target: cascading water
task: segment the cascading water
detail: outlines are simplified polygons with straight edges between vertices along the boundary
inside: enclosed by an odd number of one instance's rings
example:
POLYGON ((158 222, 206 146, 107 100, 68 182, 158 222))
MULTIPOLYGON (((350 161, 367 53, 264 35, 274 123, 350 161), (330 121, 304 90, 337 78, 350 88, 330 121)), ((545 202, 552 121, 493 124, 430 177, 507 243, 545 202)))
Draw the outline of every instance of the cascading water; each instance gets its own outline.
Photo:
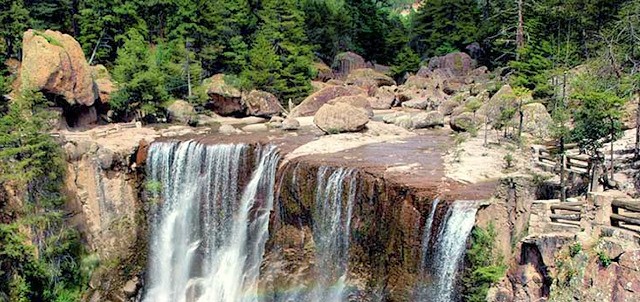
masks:
POLYGON ((257 301, 257 281, 268 233, 269 216, 273 205, 275 177, 279 155, 275 147, 271 146, 256 149, 257 159, 251 176, 244 189, 240 188, 243 160, 250 152, 248 145, 205 145, 192 141, 184 142, 154 143, 149 150, 148 173, 150 184, 152 198, 156 203, 155 215, 152 219, 152 232, 146 291, 142 301, 186 301, 250 302, 257 301))
POLYGON ((429 216, 425 222, 425 226, 424 226, 422 239, 421 246, 421 255, 420 274, 423 276, 427 267, 429 255, 429 242, 430 244, 432 226, 439 201, 439 199, 435 199, 432 204, 429 216))
POLYGON ((445 302, 455 301, 455 287, 456 277, 460 263, 464 256, 467 239, 475 223, 475 217, 478 207, 477 202, 465 201, 457 201, 448 210, 445 224, 440 230, 432 258, 430 259, 433 283, 431 284, 427 299, 422 301, 445 302))
POLYGON ((313 231, 316 253, 316 260, 315 271, 317 283, 308 301, 322 302, 327 301, 337 302, 345 300, 345 295, 344 291, 346 283, 350 234, 351 219, 356 193, 356 178, 354 169, 339 168, 330 173, 328 167, 321 167, 318 172, 316 192, 313 231))

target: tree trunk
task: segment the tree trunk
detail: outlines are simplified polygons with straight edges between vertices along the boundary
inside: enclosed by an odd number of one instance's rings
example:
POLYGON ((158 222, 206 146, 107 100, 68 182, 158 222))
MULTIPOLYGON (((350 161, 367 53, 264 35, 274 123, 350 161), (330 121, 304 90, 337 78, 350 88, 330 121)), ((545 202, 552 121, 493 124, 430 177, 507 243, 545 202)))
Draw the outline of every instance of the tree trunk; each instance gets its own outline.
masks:
POLYGON ((520 98, 520 100, 518 104, 519 122, 518 129, 518 134, 517 139, 518 137, 518 143, 520 143, 522 131, 523 129, 523 119, 522 98, 520 98))
POLYGON ((524 27, 523 22, 524 24, 523 15, 523 0, 517 0, 518 12, 518 22, 516 34, 516 60, 519 60, 519 50, 521 50, 524 46, 524 27))
POLYGON ((614 128, 614 122, 613 118, 610 118, 610 135, 611 139, 610 154, 610 173, 611 179, 613 182, 614 178, 614 138, 615 133, 614 128))
POLYGON ((488 143, 487 141, 488 139, 488 117, 485 116, 484 129, 484 142, 483 146, 485 146, 486 147, 488 143))
POLYGON ((566 159, 565 152, 564 137, 561 137, 560 142, 561 169, 560 174, 560 198, 561 202, 565 202, 566 200, 566 159))
POLYGON ((635 160, 636 160, 640 159, 640 93, 636 93, 635 98, 635 99, 638 103, 638 106, 636 110, 636 133, 635 152, 635 160))
POLYGON ((188 94, 188 100, 191 101, 192 95, 191 75, 190 72, 190 57, 188 43, 185 44, 186 54, 186 70, 187 74, 188 94))
POLYGON ((72 3, 71 9, 72 13, 71 17, 72 19, 72 23, 74 35, 76 38, 80 36, 81 35, 78 22, 79 14, 79 0, 73 0, 72 3))

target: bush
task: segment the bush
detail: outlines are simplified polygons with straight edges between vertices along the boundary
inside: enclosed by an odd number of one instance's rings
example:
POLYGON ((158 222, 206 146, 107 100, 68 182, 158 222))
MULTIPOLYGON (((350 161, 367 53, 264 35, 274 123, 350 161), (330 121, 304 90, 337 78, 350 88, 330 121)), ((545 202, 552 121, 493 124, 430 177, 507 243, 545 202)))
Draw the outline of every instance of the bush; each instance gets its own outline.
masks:
POLYGON ((602 266, 606 268, 607 267, 612 264, 612 259, 603 251, 599 251, 597 252, 598 260, 602 266))
POLYGON ((582 245, 579 243, 574 243, 574 244, 570 246, 570 256, 573 257, 574 257, 579 254, 582 250, 582 245))
POLYGON ((462 279, 462 300, 470 302, 478 302, 486 300, 487 293, 491 285, 498 281, 504 276, 507 267, 503 262, 503 257, 495 248, 494 244, 497 234, 494 226, 491 222, 486 229, 477 226, 472 230, 470 247, 467 251, 465 258, 467 264, 462 279))

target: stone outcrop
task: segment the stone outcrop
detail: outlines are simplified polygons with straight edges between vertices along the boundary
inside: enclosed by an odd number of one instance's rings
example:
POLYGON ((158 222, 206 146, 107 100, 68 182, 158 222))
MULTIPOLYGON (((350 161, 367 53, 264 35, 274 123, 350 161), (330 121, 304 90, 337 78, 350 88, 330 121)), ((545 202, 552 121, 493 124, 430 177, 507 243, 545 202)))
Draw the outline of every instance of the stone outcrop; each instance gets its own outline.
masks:
POLYGON ((412 125, 413 128, 418 129, 429 128, 439 126, 444 126, 444 116, 440 112, 436 111, 431 111, 429 112, 421 112, 416 114, 411 117, 412 125))
MULTIPOLYGON (((522 106, 523 118, 523 132, 532 134, 535 138, 545 138, 549 136, 549 126, 552 122, 551 116, 544 105, 540 103, 531 103, 522 106)), ((516 114, 513 121, 516 126, 519 122, 519 114, 516 114)))
POLYGON ((364 59, 359 55, 355 53, 351 52, 346 52, 342 53, 338 53, 334 59, 334 63, 333 68, 336 74, 344 76, 348 75, 351 71, 357 69, 361 68, 365 68, 367 64, 364 59))
POLYGON ((20 75, 21 85, 40 90, 44 92, 61 96, 71 105, 92 106, 98 97, 89 66, 78 42, 70 36, 56 31, 47 30, 43 32, 35 30, 27 30, 23 36, 23 51, 20 75))
POLYGON ((375 93, 373 98, 370 99, 370 103, 373 109, 389 109, 393 106, 396 99, 395 92, 396 86, 385 86, 377 89, 375 93))
POLYGON ((479 118, 470 112, 465 112, 461 114, 451 118, 450 123, 451 128, 455 131, 466 132, 470 131, 474 129, 478 129, 481 123, 479 118))
POLYGON ((326 104, 322 106, 314 116, 314 124, 323 131, 329 134, 333 134, 347 132, 356 132, 362 130, 369 121, 369 116, 361 109, 344 102, 339 102, 334 104, 326 104))
POLYGON ((282 108, 279 101, 276 96, 270 93, 263 91, 257 90, 253 90, 243 97, 243 101, 247 108, 247 115, 254 116, 265 117, 269 117, 280 114, 282 112, 282 108))
POLYGON ((329 86, 311 95, 304 100, 290 112, 289 116, 294 117, 312 116, 325 104, 331 100, 343 96, 366 95, 365 91, 359 88, 351 86, 329 86))
POLYGON ((246 106, 242 100, 242 96, 241 91, 225 80, 225 74, 217 74, 205 80, 204 79, 203 84, 209 97, 209 101, 205 106, 217 114, 224 116, 243 116, 246 111, 246 106))

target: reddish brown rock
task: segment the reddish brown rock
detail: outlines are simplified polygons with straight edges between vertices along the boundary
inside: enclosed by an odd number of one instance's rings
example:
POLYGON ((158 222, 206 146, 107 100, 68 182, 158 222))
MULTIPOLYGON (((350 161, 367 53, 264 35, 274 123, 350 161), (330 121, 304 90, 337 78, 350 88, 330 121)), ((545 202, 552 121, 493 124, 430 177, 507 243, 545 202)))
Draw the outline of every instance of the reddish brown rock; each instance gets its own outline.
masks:
POLYGON ((70 36, 56 31, 47 30, 43 32, 34 30, 29 30, 23 34, 23 48, 22 63, 20 73, 20 82, 22 86, 61 96, 71 105, 92 106, 98 97, 89 66, 78 42, 70 36))
POLYGON ((356 87, 350 86, 329 86, 313 94, 308 97, 290 112, 289 116, 293 117, 312 116, 325 104, 331 100, 341 96, 366 95, 366 91, 356 87))
POLYGON ((145 165, 147 158, 148 152, 150 145, 146 140, 143 139, 139 141, 139 142, 135 158, 135 162, 137 166, 141 166, 145 165))
POLYGON ((246 107, 242 99, 241 91, 225 80, 226 76, 223 74, 217 74, 204 80, 203 84, 207 89, 207 93, 210 99, 206 106, 217 114, 224 116, 244 116, 246 111, 246 107))
POLYGON ((389 109, 393 106, 396 99, 395 92, 393 91, 397 88, 394 86, 387 86, 378 88, 374 94, 374 97, 370 98, 369 99, 372 109, 389 109))

